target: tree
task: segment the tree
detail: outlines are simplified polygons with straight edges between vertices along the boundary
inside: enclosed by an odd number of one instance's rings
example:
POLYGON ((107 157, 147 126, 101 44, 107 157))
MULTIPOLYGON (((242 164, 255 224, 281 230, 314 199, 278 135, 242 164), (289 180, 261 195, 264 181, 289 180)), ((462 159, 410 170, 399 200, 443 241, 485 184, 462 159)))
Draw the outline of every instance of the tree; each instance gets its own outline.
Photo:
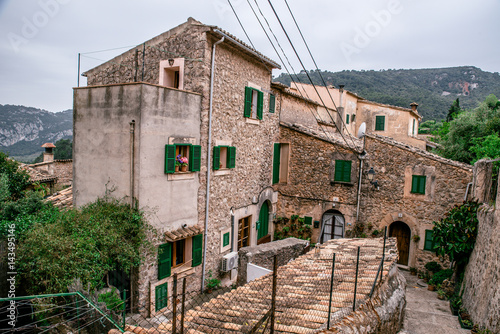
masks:
POLYGON ((6 199, 8 198, 16 200, 24 196, 23 192, 30 184, 30 178, 28 173, 24 170, 19 170, 19 163, 14 160, 8 158, 8 156, 2 152, 0 152, 0 175, 2 178, 3 187, 7 188, 10 196, 3 198, 6 199))
POLYGON ((446 122, 449 122, 453 120, 461 111, 459 100, 459 98, 457 98, 453 103, 448 111, 447 117, 446 118, 446 122))
POLYGON ((475 158, 472 162, 474 163, 479 160, 484 158, 493 159, 500 157, 500 138, 497 132, 488 136, 481 138, 473 138, 474 145, 470 149, 471 152, 475 154, 475 158))

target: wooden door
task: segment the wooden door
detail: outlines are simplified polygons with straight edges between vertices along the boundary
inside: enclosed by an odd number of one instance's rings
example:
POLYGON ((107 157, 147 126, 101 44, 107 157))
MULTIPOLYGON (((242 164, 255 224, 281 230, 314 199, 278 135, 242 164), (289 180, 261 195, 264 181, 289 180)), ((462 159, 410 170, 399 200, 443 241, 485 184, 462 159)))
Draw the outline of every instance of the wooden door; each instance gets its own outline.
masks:
POLYGON ((259 215, 259 219, 257 223, 257 244, 265 243, 270 241, 269 230, 269 206, 267 201, 262 204, 262 206, 259 215))
POLYGON ((409 255, 410 239, 411 231, 409 227, 403 222, 398 221, 391 224, 389 232, 389 237, 397 237, 397 243, 399 255, 398 264, 408 265, 409 255))

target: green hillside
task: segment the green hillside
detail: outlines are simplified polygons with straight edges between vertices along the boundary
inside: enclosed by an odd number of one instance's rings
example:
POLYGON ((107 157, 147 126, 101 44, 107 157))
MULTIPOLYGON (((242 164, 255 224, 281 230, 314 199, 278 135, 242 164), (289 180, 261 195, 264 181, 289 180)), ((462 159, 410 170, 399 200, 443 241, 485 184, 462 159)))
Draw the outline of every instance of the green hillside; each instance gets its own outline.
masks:
MULTIPOLYGON (((345 85, 345 89, 355 93, 366 99, 381 103, 405 107, 409 107, 410 103, 415 102, 419 103, 419 113, 423 115, 425 120, 440 120, 445 118, 451 104, 458 96, 462 108, 474 108, 490 94, 500 95, 500 76, 498 72, 491 73, 472 66, 450 68, 398 70, 394 69, 377 71, 352 71, 348 70, 337 72, 321 71, 322 75, 327 84, 337 87, 341 84, 345 85)), ((322 81, 317 71, 310 71, 309 75, 315 84, 321 85, 322 81)), ((289 85, 291 80, 288 74, 282 74, 273 80, 289 85)), ((301 82, 309 83, 306 74, 302 71, 298 76, 301 82)))

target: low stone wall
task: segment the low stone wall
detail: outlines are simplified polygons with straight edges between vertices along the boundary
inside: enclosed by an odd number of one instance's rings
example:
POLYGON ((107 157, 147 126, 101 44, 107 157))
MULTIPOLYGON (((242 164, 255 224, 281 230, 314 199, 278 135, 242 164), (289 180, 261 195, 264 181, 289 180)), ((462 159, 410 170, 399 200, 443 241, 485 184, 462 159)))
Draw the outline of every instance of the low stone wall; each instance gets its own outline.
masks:
POLYGON ((237 283, 238 285, 242 285, 246 283, 247 275, 247 264, 250 263, 263 267, 270 270, 273 270, 273 261, 274 255, 277 255, 278 267, 287 264, 290 260, 294 259, 303 254, 309 245, 308 241, 295 238, 288 238, 286 239, 250 247, 245 247, 239 250, 238 274, 237 283))
POLYGON ((400 272, 395 264, 394 264, 383 283, 375 289, 374 297, 361 306, 354 312, 347 316, 341 321, 332 326, 329 330, 318 333, 372 334, 379 333, 388 334, 397 333, 402 327, 406 303, 406 280, 400 272))

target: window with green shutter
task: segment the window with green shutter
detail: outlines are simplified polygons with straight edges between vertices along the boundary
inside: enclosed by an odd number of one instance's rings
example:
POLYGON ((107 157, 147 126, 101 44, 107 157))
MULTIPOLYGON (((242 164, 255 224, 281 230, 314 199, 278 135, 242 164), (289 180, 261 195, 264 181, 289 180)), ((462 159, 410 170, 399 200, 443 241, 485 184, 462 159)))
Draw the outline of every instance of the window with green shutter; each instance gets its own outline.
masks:
POLYGON ((263 119, 263 101, 264 99, 263 92, 253 88, 249 87, 245 87, 245 98, 244 113, 244 117, 258 119, 263 119))
POLYGON ((306 216, 304 218, 304 224, 308 225, 312 225, 312 217, 306 216))
POLYGON ((155 287, 155 310, 158 311, 168 306, 168 283, 163 284, 155 287))
POLYGON ((194 172, 199 171, 200 171, 201 165, 201 146, 199 145, 191 145, 190 150, 189 169, 194 172))
POLYGON ((165 173, 173 173, 175 172, 176 158, 176 146, 174 145, 165 145, 165 173))
POLYGON ((202 263, 203 245, 203 234, 195 235, 192 239, 192 267, 198 266, 202 263))
POLYGON ((350 115, 348 113, 346 116, 346 124, 349 124, 349 119, 350 115))
POLYGON ((230 232, 226 232, 228 233, 223 234, 223 247, 225 247, 229 245, 230 239, 230 232))
POLYGON ((220 153, 221 149, 220 146, 214 146, 213 153, 213 168, 214 170, 218 170, 223 166, 220 166, 220 153))
POLYGON ((375 129, 375 131, 384 131, 385 129, 385 116, 376 116, 375 129))
POLYGON ((227 164, 227 168, 235 168, 236 154, 236 148, 231 146, 229 148, 228 146, 227 164))
POLYGON ((213 150, 213 170, 226 169, 235 168, 236 156, 236 148, 231 146, 215 146, 213 150))
POLYGON ((269 113, 274 113, 275 111, 275 95, 271 94, 270 93, 269 100, 269 113))
POLYGON ((433 237, 433 231, 431 230, 425 230, 425 235, 424 250, 433 251, 434 251, 434 247, 435 243, 433 237))
POLYGON ((158 249, 158 279, 160 280, 164 278, 169 277, 171 274, 172 260, 172 250, 171 243, 166 243, 161 245, 160 245, 158 249))
POLYGON ((274 143, 273 164, 273 166, 272 183, 275 184, 279 183, 280 179, 280 163, 281 149, 280 151, 281 144, 279 143, 274 143))
POLYGON ((418 175, 412 175, 412 180, 411 193, 420 194, 425 194, 426 180, 426 176, 418 175))
POLYGON ((334 181, 341 182, 351 182, 351 169, 352 163, 351 161, 343 160, 335 160, 335 164, 334 181))
MULTIPOLYGON (((170 174, 176 172, 176 164, 179 165, 178 159, 187 158, 188 170, 193 172, 200 171, 201 165, 201 145, 181 144, 174 144, 172 145, 165 145, 165 173, 170 174)), ((179 171, 180 166, 178 166, 177 171, 179 171)))

